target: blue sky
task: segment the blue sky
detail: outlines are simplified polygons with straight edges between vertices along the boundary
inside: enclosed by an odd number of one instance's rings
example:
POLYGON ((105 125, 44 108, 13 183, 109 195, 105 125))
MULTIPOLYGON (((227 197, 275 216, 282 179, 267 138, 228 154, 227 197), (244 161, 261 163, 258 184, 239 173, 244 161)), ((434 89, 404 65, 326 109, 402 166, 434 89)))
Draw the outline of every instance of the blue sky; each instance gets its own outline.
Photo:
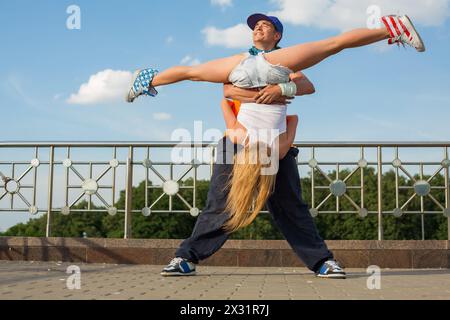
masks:
MULTIPOLYGON (((85 105, 71 104, 66 101, 92 76, 107 69, 129 71, 142 66, 152 66, 161 70, 184 61, 205 61, 243 51, 245 46, 227 48, 227 43, 208 44, 205 28, 224 30, 245 22, 246 17, 253 12, 278 12, 285 23, 285 35, 281 45, 286 46, 335 35, 345 28, 342 17, 325 12, 316 19, 306 16, 317 8, 317 3, 332 2, 327 0, 293 2, 289 0, 265 1, 207 0, 189 1, 57 1, 43 0, 2 2, 0 13, 0 36, 2 43, 0 54, 0 95, 2 118, 7 119, 8 128, 2 132, 2 140, 170 140, 171 132, 178 127, 192 130, 194 121, 203 119, 205 128, 224 128, 220 110, 221 86, 214 84, 184 83, 162 88, 157 99, 141 99, 134 104, 125 104, 122 99, 85 105), (69 14, 65 10, 74 3, 81 9, 81 30, 68 30, 66 24, 69 14), (286 11, 297 5, 300 12, 295 16, 288 16, 286 11)), ((428 51, 420 55, 411 48, 404 49, 389 47, 384 43, 345 52, 305 71, 316 86, 317 94, 297 99, 289 108, 289 112, 300 115, 300 124, 296 140, 448 140, 450 133, 449 118, 450 88, 450 30, 448 0, 437 0, 422 8, 424 1, 408 1, 407 9, 425 39, 428 51)), ((361 1, 334 1, 335 5, 349 9, 355 21, 367 20, 366 6, 361 6, 361 1)), ((378 1, 383 11, 404 11, 406 1, 389 1, 378 1)))
MULTIPOLYGON (((203 128, 225 129, 219 104, 223 88, 218 84, 184 83, 162 88, 157 99, 139 99, 133 104, 124 103, 120 87, 127 74, 137 68, 151 66, 161 70, 180 63, 193 64, 245 51, 250 42, 249 30, 243 24, 249 14, 275 12, 284 23, 285 31, 282 47, 332 36, 352 27, 365 27, 368 5, 377 4, 383 13, 409 13, 427 44, 427 53, 419 54, 411 48, 396 48, 383 43, 344 52, 304 72, 316 86, 317 94, 296 99, 289 107, 289 113, 299 115, 300 121, 296 141, 450 141, 450 60, 450 0, 353 0, 237 0, 107 1, 95 0, 55 1, 51 0, 31 1, 18 0, 0 3, 0 101, 2 128, 1 141, 40 141, 44 140, 71 141, 153 141, 170 140, 173 130, 185 128, 193 132, 194 121, 203 121, 203 128), (71 5, 78 5, 81 13, 81 30, 68 30, 66 23, 71 14, 65 11, 71 5), (102 90, 96 90, 95 85, 103 85, 102 90)), ((4 229, 17 221, 25 221, 29 214, 0 221, 0 228, 4 229)))

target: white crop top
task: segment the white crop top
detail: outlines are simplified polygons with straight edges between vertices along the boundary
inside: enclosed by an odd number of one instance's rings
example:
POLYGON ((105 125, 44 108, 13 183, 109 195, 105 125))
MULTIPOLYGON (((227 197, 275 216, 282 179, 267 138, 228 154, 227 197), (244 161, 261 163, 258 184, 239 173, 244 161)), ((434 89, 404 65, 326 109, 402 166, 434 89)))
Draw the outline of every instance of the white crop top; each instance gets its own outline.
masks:
MULTIPOLYGON (((240 108, 237 119, 247 130, 247 136, 251 142, 262 141, 272 146, 274 141, 278 136, 286 131, 286 117, 287 105, 273 105, 250 103, 243 103, 240 108)), ((294 72, 285 66, 270 64, 265 58, 263 54, 258 54, 257 56, 253 56, 247 53, 246 57, 233 70, 229 76, 229 81, 234 85, 241 88, 253 88, 264 87, 270 84, 286 83, 290 81, 289 75, 294 72)))
POLYGON ((229 81, 239 88, 253 88, 264 87, 270 84, 289 83, 289 75, 294 72, 285 66, 270 64, 266 59, 262 53, 255 56, 246 53, 246 57, 233 69, 229 76, 229 81))

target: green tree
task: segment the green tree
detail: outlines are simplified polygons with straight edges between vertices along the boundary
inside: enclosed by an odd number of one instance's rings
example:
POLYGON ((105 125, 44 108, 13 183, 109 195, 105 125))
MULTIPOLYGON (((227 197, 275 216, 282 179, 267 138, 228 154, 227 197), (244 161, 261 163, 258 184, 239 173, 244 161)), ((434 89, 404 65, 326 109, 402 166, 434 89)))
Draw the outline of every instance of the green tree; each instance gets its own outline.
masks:
MULTIPOLYGON (((90 237, 120 238, 124 236, 124 213, 120 212, 113 216, 103 213, 83 211, 89 206, 85 200, 72 208, 82 211, 65 216, 57 212, 52 213, 52 236, 69 237, 81 237, 85 233, 90 237)), ((169 206, 169 197, 165 194, 152 208, 152 214, 147 217, 138 212, 132 214, 132 237, 137 238, 172 238, 183 239, 189 237, 197 219, 184 212, 157 213, 158 210, 166 210, 169 206)), ((370 214, 363 219, 356 213, 321 213, 315 220, 321 236, 326 239, 377 239, 378 214, 370 214)), ((384 239, 422 239, 421 214, 405 214, 399 218, 384 213, 383 218, 384 239)), ((270 214, 262 212, 251 225, 232 234, 231 239, 283 239, 282 235, 273 222, 270 214)), ((45 236, 46 222, 46 214, 28 222, 15 225, 1 235, 6 236, 26 236, 41 237, 45 236)), ((441 214, 427 215, 423 216, 426 239, 447 239, 448 219, 441 214)), ((152 181, 147 182, 150 187, 146 190, 144 180, 138 186, 132 188, 132 207, 138 211, 145 207, 145 196, 147 191, 148 206, 152 205, 163 193, 162 189, 152 188, 152 181)), ((377 174, 373 168, 364 169, 364 207, 370 211, 377 211, 377 174)), ((384 211, 396 209, 395 180, 395 171, 390 171, 383 174, 382 197, 382 206, 384 211)), ((210 181, 196 181, 196 207, 202 209, 205 205, 210 181)), ((192 205, 194 180, 190 178, 181 183, 180 195, 192 205)), ((311 179, 308 175, 301 180, 304 201, 312 205, 311 179)), ((172 210, 177 211, 190 209, 175 195, 172 199, 172 210)), ((359 186, 361 179, 361 173, 358 169, 347 181, 347 186, 359 186)), ((336 199, 332 196, 319 210, 332 212, 336 210, 336 199)), ((400 205, 406 202, 413 194, 413 190, 401 189, 398 196, 400 205)), ((316 189, 314 206, 319 204, 330 192, 326 189, 316 189)), ((439 207, 426 196, 423 203, 425 211, 440 211, 439 207)), ((357 211, 347 199, 340 197, 340 211, 357 211)), ((329 186, 328 179, 315 173, 314 180, 316 186, 329 186)), ((421 209, 420 198, 416 197, 405 209, 417 211, 421 209)), ((348 189, 347 193, 360 206, 360 190, 348 189)), ((125 194, 123 190, 115 205, 120 211, 125 209, 125 194)), ((432 190, 431 194, 441 203, 445 203, 445 196, 441 190, 432 190)), ((444 176, 436 175, 431 181, 432 186, 444 186, 444 176)), ((399 176, 399 186, 412 186, 412 182, 403 176, 399 176)), ((347 177, 350 172, 344 169, 340 174, 340 179, 347 177)), ((336 172, 332 171, 326 174, 333 181, 336 177, 336 172)), ((91 209, 104 209, 93 205, 91 209)))

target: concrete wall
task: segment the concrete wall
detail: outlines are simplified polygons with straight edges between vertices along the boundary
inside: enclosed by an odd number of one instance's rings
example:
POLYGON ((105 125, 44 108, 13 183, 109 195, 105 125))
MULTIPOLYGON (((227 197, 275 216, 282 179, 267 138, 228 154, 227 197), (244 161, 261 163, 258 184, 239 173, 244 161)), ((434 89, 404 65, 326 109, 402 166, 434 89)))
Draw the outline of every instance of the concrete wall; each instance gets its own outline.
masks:
MULTIPOLYGON (((142 264, 161 265, 167 264, 174 255, 176 249, 181 240, 139 239, 105 239, 83 238, 39 238, 17 237, 0 237, 0 260, 55 261, 86 263, 142 264)), ((423 241, 397 241, 353 240, 351 241, 326 241, 329 247, 344 267, 365 268, 372 264, 384 268, 450 268, 450 241, 431 240, 423 241)), ((201 262, 201 265, 230 266, 303 267, 303 264, 284 240, 228 240, 221 250, 207 260, 201 262)))

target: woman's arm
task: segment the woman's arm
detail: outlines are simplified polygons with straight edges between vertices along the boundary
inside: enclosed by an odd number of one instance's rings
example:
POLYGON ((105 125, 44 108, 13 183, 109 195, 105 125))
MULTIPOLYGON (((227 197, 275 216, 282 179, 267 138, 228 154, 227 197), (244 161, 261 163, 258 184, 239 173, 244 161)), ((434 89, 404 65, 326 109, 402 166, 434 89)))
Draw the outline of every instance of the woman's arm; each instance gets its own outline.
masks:
POLYGON ((229 99, 238 100, 244 103, 264 103, 257 100, 261 98, 261 93, 266 93, 265 98, 269 97, 270 101, 266 104, 290 104, 289 98, 282 96, 280 87, 277 85, 269 85, 262 90, 258 91, 254 89, 243 89, 235 86, 231 84, 224 84, 224 96, 229 99))
POLYGON ((250 103, 255 102, 255 97, 258 92, 257 90, 251 89, 243 89, 235 86, 231 84, 224 84, 224 97, 227 98, 231 99, 238 100, 244 103, 250 103))
POLYGON ((287 142, 289 146, 292 145, 295 139, 297 127, 298 125, 298 116, 296 115, 289 115, 286 117, 287 121, 287 142))
POLYGON ((279 158, 282 159, 284 158, 292 146, 295 139, 298 122, 298 116, 296 115, 289 115, 286 117, 287 123, 286 136, 282 139, 280 139, 279 148, 279 158))
POLYGON ((225 122, 227 130, 228 129, 232 129, 235 127, 237 120, 237 119, 233 111, 229 101, 226 99, 222 99, 221 106, 225 122))

